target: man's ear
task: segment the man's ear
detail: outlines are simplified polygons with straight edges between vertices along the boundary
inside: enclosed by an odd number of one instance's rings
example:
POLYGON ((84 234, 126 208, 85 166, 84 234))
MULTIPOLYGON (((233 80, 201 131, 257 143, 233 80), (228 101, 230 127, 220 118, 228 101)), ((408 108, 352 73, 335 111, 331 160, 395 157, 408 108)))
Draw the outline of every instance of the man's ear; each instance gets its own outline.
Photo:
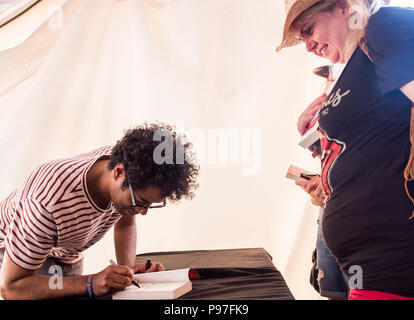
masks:
POLYGON ((121 179, 125 179, 125 170, 124 166, 120 163, 116 164, 113 170, 113 176, 115 181, 116 181, 121 178, 121 179))

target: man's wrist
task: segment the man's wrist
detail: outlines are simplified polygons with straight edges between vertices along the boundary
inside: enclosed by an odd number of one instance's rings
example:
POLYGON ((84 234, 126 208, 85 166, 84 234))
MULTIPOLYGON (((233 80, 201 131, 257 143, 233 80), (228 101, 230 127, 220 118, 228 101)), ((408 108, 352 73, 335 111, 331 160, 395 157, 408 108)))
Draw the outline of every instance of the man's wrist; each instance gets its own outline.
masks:
POLYGON ((92 274, 88 276, 86 282, 86 290, 87 294, 90 299, 94 299, 95 297, 95 295, 93 289, 93 281, 94 275, 92 274))

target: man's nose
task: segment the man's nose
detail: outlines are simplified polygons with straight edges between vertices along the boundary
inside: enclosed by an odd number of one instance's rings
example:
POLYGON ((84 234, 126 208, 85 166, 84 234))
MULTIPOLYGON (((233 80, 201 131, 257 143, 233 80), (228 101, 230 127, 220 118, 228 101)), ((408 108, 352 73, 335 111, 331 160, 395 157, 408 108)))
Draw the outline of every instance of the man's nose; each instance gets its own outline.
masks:
POLYGON ((143 208, 139 207, 140 208, 136 208, 136 211, 138 214, 145 215, 147 214, 148 210, 147 208, 143 208))
POLYGON ((148 211, 148 209, 147 208, 143 208, 143 210, 142 208, 140 214, 142 215, 146 215, 148 211))

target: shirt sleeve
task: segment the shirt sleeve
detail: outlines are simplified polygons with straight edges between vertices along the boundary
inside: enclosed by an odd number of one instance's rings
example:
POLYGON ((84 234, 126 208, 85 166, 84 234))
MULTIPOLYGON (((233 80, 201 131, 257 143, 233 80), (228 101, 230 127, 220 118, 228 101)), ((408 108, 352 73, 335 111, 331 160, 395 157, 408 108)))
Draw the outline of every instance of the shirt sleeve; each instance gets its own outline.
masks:
POLYGON ((56 224, 52 215, 38 202, 32 199, 25 199, 19 203, 12 221, 9 226, 5 240, 5 250, 12 261, 17 265, 24 269, 35 270, 41 267, 54 245, 57 232, 56 224))
POLYGON ((371 17, 366 28, 366 33, 365 37, 367 42, 368 51, 376 68, 376 72, 380 79, 380 87, 384 94, 400 88, 414 80, 414 9, 394 7, 384 7, 371 17))

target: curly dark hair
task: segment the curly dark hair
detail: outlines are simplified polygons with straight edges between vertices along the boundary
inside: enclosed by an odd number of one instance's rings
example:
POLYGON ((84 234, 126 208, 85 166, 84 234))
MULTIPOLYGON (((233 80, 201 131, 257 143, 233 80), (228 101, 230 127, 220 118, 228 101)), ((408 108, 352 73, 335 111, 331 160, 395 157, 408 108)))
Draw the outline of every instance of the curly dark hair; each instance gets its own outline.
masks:
POLYGON ((180 200, 183 196, 186 199, 191 199, 195 196, 193 190, 199 186, 196 180, 199 173, 199 167, 195 162, 195 155, 191 150, 192 144, 186 140, 185 135, 179 135, 174 131, 174 127, 161 123, 144 124, 125 131, 123 138, 117 142, 112 151, 108 167, 111 171, 119 162, 123 165, 125 169, 126 178, 122 186, 127 188, 129 182, 134 190, 142 190, 151 185, 160 188, 164 196, 173 202, 180 200), (168 146, 174 153, 176 161, 170 157, 167 151, 168 146), (160 156, 165 161, 160 162, 160 156), (158 139, 161 137, 165 139, 158 139))

